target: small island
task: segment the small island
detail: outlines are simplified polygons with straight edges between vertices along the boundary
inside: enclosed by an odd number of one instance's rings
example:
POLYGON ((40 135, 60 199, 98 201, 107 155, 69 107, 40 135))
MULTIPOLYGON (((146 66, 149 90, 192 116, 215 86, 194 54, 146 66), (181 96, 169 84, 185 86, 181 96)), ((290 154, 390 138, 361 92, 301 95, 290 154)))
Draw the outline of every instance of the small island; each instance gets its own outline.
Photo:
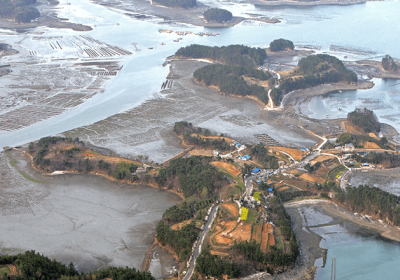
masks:
POLYGON ((228 11, 224 9, 213 8, 205 11, 203 15, 206 21, 209 22, 216 22, 221 23, 231 21, 233 17, 231 12, 228 11))
POLYGON ((271 42, 270 45, 270 50, 273 52, 275 52, 287 50, 294 50, 294 45, 292 41, 284 39, 280 38, 282 39, 277 39, 271 42))

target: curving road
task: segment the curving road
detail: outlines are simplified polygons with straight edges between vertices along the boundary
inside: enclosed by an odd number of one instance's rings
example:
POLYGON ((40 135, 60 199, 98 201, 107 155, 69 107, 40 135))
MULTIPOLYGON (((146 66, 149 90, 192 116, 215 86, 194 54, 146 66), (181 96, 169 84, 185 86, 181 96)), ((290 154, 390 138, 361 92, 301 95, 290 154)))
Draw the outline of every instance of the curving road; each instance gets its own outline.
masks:
POLYGON ((203 232, 199 235, 199 241, 193 254, 192 260, 191 260, 189 268, 186 275, 183 279, 184 280, 189 280, 191 277, 194 271, 196 263, 197 257, 200 255, 203 242, 210 229, 212 224, 215 220, 219 205, 216 205, 212 210, 209 216, 209 218, 205 225, 203 232))

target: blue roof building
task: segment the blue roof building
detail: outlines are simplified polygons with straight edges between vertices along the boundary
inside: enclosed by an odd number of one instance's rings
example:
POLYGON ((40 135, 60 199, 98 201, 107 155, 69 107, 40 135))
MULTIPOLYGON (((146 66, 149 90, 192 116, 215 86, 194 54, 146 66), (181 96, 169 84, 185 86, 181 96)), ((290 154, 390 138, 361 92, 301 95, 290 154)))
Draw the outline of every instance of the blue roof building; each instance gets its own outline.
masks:
POLYGON ((244 158, 248 159, 247 160, 251 159, 251 156, 247 155, 244 155, 244 158))
POLYGON ((268 191, 271 192, 274 190, 271 188, 269 188, 268 191))
POLYGON ((257 173, 261 170, 258 168, 254 168, 256 169, 252 170, 252 173, 257 173))

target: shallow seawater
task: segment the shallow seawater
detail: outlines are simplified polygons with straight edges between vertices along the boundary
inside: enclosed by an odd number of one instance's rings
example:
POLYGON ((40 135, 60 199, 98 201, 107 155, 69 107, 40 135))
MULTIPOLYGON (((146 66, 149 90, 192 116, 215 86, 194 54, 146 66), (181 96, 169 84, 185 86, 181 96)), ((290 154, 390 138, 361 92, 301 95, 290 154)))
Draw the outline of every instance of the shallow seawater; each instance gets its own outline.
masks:
POLYGON ((324 267, 321 258, 314 263, 317 268, 315 279, 331 279, 332 257, 336 257, 336 279, 396 279, 400 272, 400 267, 397 265, 400 258, 400 243, 381 238, 378 234, 358 227, 353 224, 341 221, 334 220, 323 211, 320 207, 312 206, 299 207, 299 213, 305 218, 306 224, 310 226, 309 231, 316 233, 323 238, 320 243, 320 247, 328 250, 326 263, 324 267))
POLYGON ((366 108, 374 111, 380 122, 386 123, 392 125, 396 130, 400 131, 400 80, 390 79, 372 79, 375 85, 373 88, 364 90, 355 90, 333 93, 320 96, 316 96, 311 98, 308 104, 309 111, 308 116, 317 119, 329 119, 346 118, 348 113, 352 111, 356 108, 366 108))

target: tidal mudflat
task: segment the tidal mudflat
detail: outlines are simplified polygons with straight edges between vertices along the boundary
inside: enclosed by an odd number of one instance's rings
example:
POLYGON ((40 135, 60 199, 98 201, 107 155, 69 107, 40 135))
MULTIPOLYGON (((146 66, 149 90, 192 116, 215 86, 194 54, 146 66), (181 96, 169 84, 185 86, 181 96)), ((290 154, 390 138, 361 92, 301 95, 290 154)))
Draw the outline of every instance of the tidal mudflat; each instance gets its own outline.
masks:
POLYGON ((297 125, 282 125, 279 119, 284 117, 269 114, 258 104, 252 100, 237 97, 223 96, 214 89, 200 85, 193 81, 192 73, 198 68, 204 66, 205 62, 193 61, 175 61, 167 78, 173 85, 169 88, 162 90, 158 96, 131 110, 118 114, 96 123, 69 131, 63 134, 73 137, 78 137, 86 142, 112 150, 124 157, 130 157, 140 155, 147 155, 150 160, 161 163, 185 149, 178 145, 179 141, 172 131, 174 123, 178 121, 187 121, 216 133, 222 133, 241 141, 257 143, 261 142, 253 136, 259 134, 268 134, 279 143, 299 147, 312 147, 316 142, 312 137, 303 131, 293 129, 297 125))
POLYGON ((369 185, 370 186, 377 187, 385 191, 389 192, 398 196, 400 195, 400 179, 399 168, 396 168, 388 170, 371 170, 367 172, 352 172, 350 180, 351 185, 356 186, 363 184, 369 185))
POLYGON ((140 268, 147 248, 153 243, 155 228, 164 211, 179 201, 179 197, 170 193, 146 186, 134 186, 117 183, 96 176, 80 175, 66 175, 51 177, 40 176, 30 169, 25 160, 14 153, 10 154, 0 153, 0 168, 2 175, 2 179, 0 183, 0 222, 2 229, 0 233, 0 247, 3 253, 16 253, 28 250, 35 250, 49 257, 67 264, 72 260, 79 271, 92 271, 104 266, 126 266, 140 268))

